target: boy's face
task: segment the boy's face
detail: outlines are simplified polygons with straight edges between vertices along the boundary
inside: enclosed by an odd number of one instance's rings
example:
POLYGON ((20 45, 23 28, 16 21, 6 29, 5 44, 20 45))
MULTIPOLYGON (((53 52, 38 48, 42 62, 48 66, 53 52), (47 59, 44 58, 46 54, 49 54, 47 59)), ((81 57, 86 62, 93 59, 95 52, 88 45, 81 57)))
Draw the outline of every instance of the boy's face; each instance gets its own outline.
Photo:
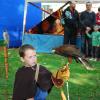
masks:
POLYGON ((98 28, 94 28, 94 31, 98 31, 98 28))
POLYGON ((27 49, 25 52, 25 56, 23 58, 23 62, 29 67, 34 66, 37 62, 36 51, 31 49, 27 49))

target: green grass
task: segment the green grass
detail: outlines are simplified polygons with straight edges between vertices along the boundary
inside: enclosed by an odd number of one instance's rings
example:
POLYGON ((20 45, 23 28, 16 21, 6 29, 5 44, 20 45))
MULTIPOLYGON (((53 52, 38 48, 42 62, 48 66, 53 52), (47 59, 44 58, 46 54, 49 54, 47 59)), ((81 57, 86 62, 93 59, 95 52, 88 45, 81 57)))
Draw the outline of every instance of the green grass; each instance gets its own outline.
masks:
MULTIPOLYGON (((69 85, 69 92, 70 100, 99 100, 100 98, 100 62, 92 62, 91 61, 92 65, 97 69, 93 71, 88 71, 80 64, 73 61, 73 62, 70 66, 70 72, 69 85)), ((9 54, 8 62, 9 60, 9 71, 8 80, 5 79, 5 69, 4 64, 3 51, 0 51, 0 100, 11 100, 13 88, 14 79, 16 70, 22 65, 20 61, 20 59, 18 55, 18 50, 16 49, 9 49, 8 56, 9 54)), ((57 55, 51 54, 44 54, 39 53, 38 56, 38 60, 39 64, 46 66, 52 73, 60 67, 62 67, 67 61, 67 59, 63 57, 57 55)), ((53 88, 47 99, 48 100, 61 100, 60 91, 61 90, 53 86, 53 88)), ((66 84, 65 82, 63 89, 65 93, 65 94, 67 98, 67 89, 66 84)))

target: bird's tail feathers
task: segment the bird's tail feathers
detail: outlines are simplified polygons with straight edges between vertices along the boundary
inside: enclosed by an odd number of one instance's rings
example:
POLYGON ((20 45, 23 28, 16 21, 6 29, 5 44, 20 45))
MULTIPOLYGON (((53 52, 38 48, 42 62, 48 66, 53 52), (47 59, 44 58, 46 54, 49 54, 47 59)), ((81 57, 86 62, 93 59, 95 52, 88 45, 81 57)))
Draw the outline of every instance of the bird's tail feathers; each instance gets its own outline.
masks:
POLYGON ((84 58, 78 57, 78 59, 84 66, 87 70, 94 70, 93 66, 89 63, 89 61, 84 58))

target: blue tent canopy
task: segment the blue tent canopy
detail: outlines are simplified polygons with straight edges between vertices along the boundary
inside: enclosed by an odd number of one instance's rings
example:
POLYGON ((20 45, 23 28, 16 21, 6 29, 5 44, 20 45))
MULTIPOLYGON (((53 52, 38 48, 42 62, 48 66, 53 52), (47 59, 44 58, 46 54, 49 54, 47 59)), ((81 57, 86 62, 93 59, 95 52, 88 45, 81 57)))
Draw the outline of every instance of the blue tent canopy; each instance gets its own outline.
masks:
MULTIPOLYGON (((14 46, 12 47, 17 47, 21 45, 22 33, 23 28, 23 24, 24 8, 25 0, 1 0, 0 3, 0 40, 4 39, 3 38, 3 32, 4 30, 8 31, 8 33, 10 37, 10 45, 9 43, 10 47, 14 46)), ((32 27, 33 26, 34 26, 40 22, 42 18, 42 11, 29 4, 28 5, 28 9, 26 21, 27 25, 26 23, 26 30, 32 27)), ((40 7, 41 7, 41 3, 35 3, 40 7)))

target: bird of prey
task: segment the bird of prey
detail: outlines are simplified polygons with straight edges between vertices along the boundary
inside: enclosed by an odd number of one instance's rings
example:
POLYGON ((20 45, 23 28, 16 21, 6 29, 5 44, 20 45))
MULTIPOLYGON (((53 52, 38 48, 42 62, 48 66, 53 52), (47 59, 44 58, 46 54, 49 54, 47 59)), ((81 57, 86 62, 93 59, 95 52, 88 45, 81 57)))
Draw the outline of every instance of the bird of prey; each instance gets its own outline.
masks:
POLYGON ((57 48, 53 49, 53 52, 59 55, 66 57, 68 57, 68 62, 71 63, 73 58, 77 61, 75 62, 79 62, 82 63, 87 70, 94 70, 94 69, 87 59, 85 58, 78 48, 74 45, 63 45, 57 48))

